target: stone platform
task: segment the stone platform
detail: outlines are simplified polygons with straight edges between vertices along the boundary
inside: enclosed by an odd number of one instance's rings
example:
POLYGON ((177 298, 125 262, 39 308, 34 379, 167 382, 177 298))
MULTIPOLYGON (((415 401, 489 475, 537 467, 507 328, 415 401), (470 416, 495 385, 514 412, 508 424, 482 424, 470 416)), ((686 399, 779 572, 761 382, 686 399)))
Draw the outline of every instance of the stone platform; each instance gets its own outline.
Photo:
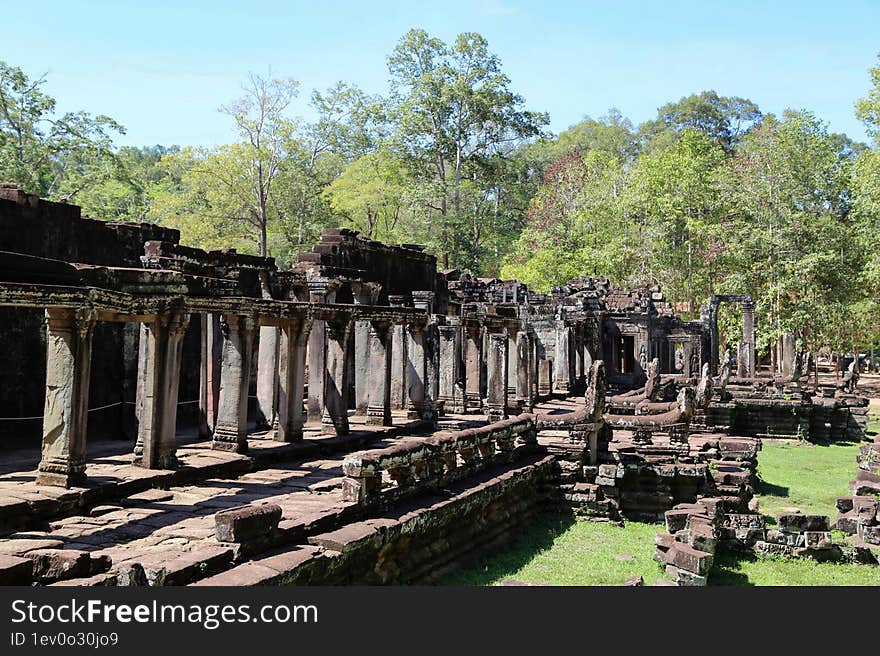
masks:
MULTIPOLYGON (((149 470, 132 466, 128 444, 97 443, 87 466, 88 487, 67 489, 35 484, 37 454, 23 451, 4 459, 8 469, 0 477, 0 510, 5 536, 0 539, 0 584, 31 583, 50 585, 182 585, 201 581, 206 584, 393 582, 426 580, 441 570, 455 568, 459 557, 471 557, 500 543, 542 506, 543 480, 549 477, 554 461, 539 448, 512 461, 490 457, 465 477, 439 489, 420 491, 387 507, 367 509, 343 496, 344 458, 362 450, 421 443, 453 431, 487 425, 483 415, 447 415, 432 432, 423 421, 408 422, 400 412, 393 427, 367 426, 360 417, 351 416, 352 434, 342 437, 321 436, 319 424, 307 424, 304 441, 290 444, 275 442, 265 433, 251 433, 247 455, 210 450, 210 441, 181 437, 178 451, 181 467, 175 471, 149 470), (218 513, 244 508, 256 512, 242 538, 219 535, 218 513), (8 471, 13 463, 30 463, 31 469, 8 471)), ((548 412, 570 412, 578 403, 564 399, 541 407, 548 412)))

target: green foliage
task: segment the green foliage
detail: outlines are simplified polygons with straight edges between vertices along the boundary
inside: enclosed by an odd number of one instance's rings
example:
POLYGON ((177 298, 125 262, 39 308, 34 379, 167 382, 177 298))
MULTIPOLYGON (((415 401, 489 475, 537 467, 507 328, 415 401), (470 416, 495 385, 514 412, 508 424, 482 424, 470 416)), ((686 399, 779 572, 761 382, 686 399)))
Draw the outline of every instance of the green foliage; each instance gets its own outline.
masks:
POLYGON ((79 193, 107 177, 107 173, 118 169, 122 163, 115 160, 112 144, 113 135, 124 133, 123 128, 109 117, 103 116, 94 117, 84 112, 71 112, 58 116, 55 111, 56 100, 42 91, 46 78, 31 79, 20 69, 0 61, 0 180, 16 182, 28 192, 51 198, 75 201, 79 193))
MULTIPOLYGON (((542 291, 581 275, 607 277, 617 285, 660 283, 677 308, 694 316, 711 293, 747 293, 757 300, 759 351, 774 350, 782 333, 793 331, 804 349, 860 350, 880 341, 880 254, 880 65, 870 69, 871 87, 855 108, 874 140, 873 149, 833 133, 810 112, 786 110, 781 116, 765 115, 748 99, 705 91, 662 105, 655 118, 635 128, 617 109, 598 119, 588 117, 556 136, 546 133, 547 115, 528 110, 483 36, 465 32, 447 43, 417 28, 406 33, 388 57, 390 96, 371 96, 344 81, 310 95, 311 120, 305 121, 290 112, 300 87, 295 80, 249 77, 240 98, 223 108, 237 130, 234 142, 209 149, 183 147, 116 148, 112 138, 124 130, 110 118, 74 112, 59 116, 43 82, 7 64, 0 64, 0 179, 18 182, 28 191, 81 204, 86 214, 108 219, 158 222, 179 228, 187 245, 271 254, 284 265, 310 246, 325 227, 348 226, 382 241, 423 243, 445 266, 521 280, 542 291)), ((724 343, 740 341, 739 309, 723 306, 719 320, 724 343)))
POLYGON ((514 189, 520 177, 516 168, 509 163, 518 145, 540 134, 548 119, 546 115, 524 110, 524 99, 510 90, 510 80, 502 73, 500 59, 489 51, 487 41, 477 33, 462 33, 450 45, 430 36, 423 30, 413 29, 404 36, 388 60, 392 92, 389 109, 393 124, 394 145, 409 161, 416 185, 413 196, 421 210, 430 216, 433 228, 427 236, 427 245, 439 256, 444 266, 458 266, 478 271, 486 258, 498 258, 500 253, 498 236, 518 231, 523 206, 510 206, 520 198, 514 189))

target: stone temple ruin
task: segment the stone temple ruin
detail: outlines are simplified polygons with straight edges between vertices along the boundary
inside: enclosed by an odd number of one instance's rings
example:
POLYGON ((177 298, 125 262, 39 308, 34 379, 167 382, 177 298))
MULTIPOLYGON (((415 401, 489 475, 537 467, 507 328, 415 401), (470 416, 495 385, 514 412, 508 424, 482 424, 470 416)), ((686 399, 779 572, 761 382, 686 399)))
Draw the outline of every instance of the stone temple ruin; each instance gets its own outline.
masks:
POLYGON ((768 531, 752 502, 761 437, 842 439, 864 436, 867 400, 855 394, 856 371, 841 389, 807 389, 799 363, 782 380, 755 377, 754 306, 748 297, 714 297, 699 321, 679 319, 659 288, 615 289, 603 280, 581 278, 541 295, 518 283, 437 270, 436 259, 415 245, 384 245, 344 229, 325 230, 320 242, 285 271, 271 258, 182 247, 177 231, 148 224, 110 223, 83 218, 77 206, 47 202, 5 184, 0 195, 0 583, 58 585, 212 585, 406 583, 432 581, 475 556, 498 548, 538 513, 550 509, 592 518, 665 520, 669 532, 657 536, 657 557, 679 585, 705 584, 718 545, 812 557, 877 559, 880 468, 873 446, 863 449, 854 497, 841 499, 836 525, 861 539, 850 554, 830 545, 830 519, 799 515, 768 531), (718 356, 717 306, 720 302, 741 302, 744 318, 738 361, 718 356))

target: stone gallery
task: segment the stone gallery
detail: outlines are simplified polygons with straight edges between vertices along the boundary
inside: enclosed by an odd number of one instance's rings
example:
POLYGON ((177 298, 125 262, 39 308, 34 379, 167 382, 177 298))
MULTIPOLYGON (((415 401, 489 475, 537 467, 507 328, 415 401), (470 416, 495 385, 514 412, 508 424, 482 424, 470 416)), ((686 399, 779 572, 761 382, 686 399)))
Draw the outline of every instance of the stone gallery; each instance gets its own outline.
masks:
POLYGON ((867 444, 859 456, 852 496, 838 499, 839 518, 787 513, 770 529, 753 501, 762 439, 864 439, 868 400, 859 395, 857 364, 838 387, 808 387, 804 357, 787 348, 782 377, 756 377, 754 302, 747 296, 712 296, 698 321, 679 318, 659 287, 615 289, 606 280, 581 278, 541 295, 519 283, 438 270, 436 260, 417 245, 385 245, 344 229, 325 230, 320 242, 285 270, 271 258, 182 247, 177 231, 148 224, 111 223, 83 218, 75 205, 48 202, 4 184, 0 196, 0 584, 83 586, 410 583, 433 581, 481 554, 496 552, 540 513, 551 511, 597 520, 665 520, 667 531, 657 535, 655 559, 665 565, 669 584, 705 585, 718 548, 876 564, 880 550, 880 450, 867 444), (718 310, 720 303, 740 304, 744 323, 735 358, 720 349, 718 310), (831 542, 832 526, 856 537, 845 549, 831 542))

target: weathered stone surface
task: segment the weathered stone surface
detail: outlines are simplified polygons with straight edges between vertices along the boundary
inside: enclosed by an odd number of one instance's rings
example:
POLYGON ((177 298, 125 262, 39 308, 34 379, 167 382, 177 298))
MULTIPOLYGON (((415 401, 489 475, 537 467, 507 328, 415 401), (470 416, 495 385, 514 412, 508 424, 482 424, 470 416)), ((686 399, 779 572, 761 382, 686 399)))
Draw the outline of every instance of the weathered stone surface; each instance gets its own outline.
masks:
POLYGON ((1 554, 0 555, 0 585, 30 585, 32 579, 32 575, 34 563, 33 559, 1 554))
POLYGON ((830 531, 830 522, 828 517, 823 515, 815 515, 788 513, 777 515, 777 525, 780 530, 786 532, 799 533, 807 531, 830 531))
POLYGON ((33 561, 33 578, 43 583, 89 576, 92 574, 90 556, 87 552, 69 549, 38 549, 27 553, 27 557, 33 561))
POLYGON ((276 529, 282 515, 282 508, 275 504, 263 504, 239 507, 219 512, 214 515, 216 536, 219 541, 239 543, 266 536, 276 529))
POLYGON ((698 550, 686 544, 675 542, 670 548, 667 556, 669 563, 679 568, 698 575, 703 576, 707 575, 713 561, 713 554, 698 550))

